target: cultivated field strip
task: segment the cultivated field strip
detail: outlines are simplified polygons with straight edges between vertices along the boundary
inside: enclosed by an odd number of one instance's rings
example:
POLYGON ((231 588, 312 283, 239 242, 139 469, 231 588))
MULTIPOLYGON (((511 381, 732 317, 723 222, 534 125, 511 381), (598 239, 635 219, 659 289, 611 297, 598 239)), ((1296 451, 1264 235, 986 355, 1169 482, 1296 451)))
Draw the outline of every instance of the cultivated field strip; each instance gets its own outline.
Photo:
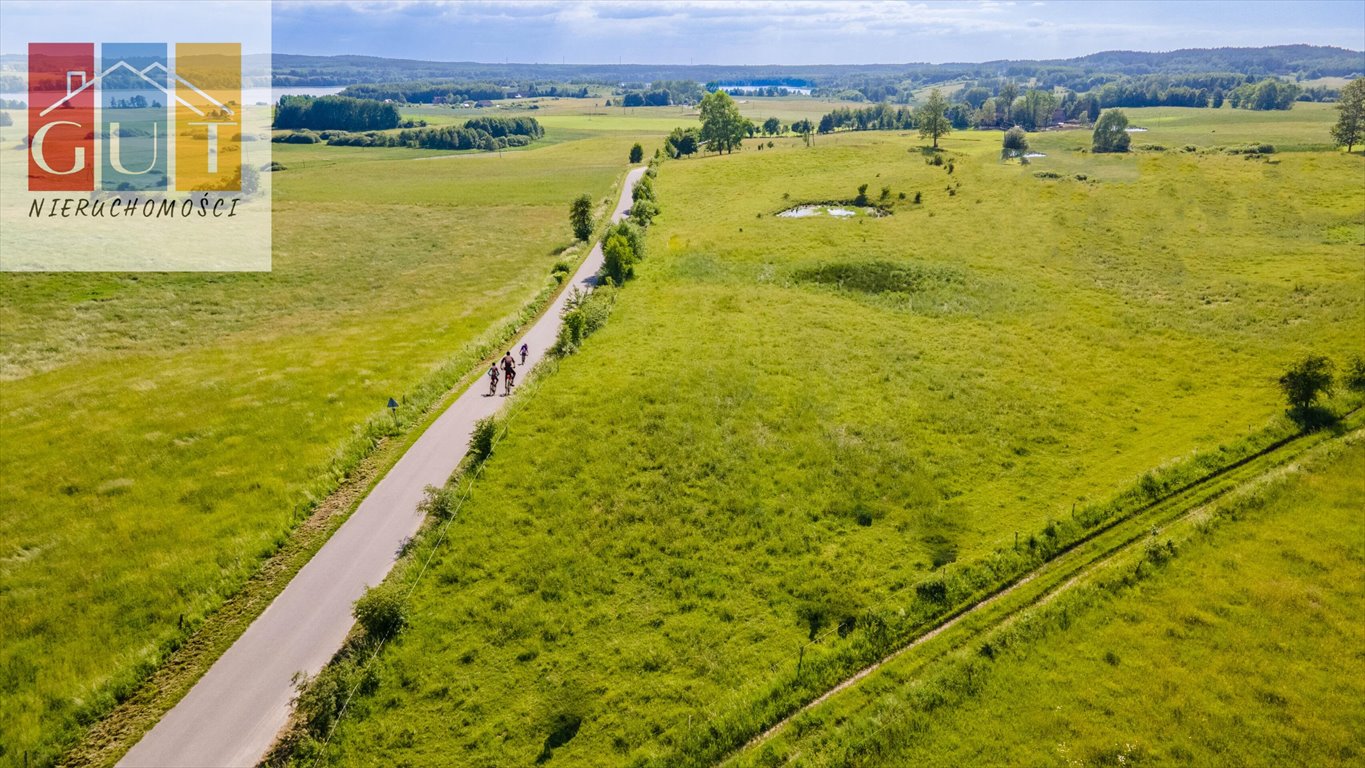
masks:
MULTIPOLYGON (((1125 517, 1107 523, 1076 542, 1044 564, 996 592, 956 612, 874 664, 865 667, 765 730, 720 764, 731 764, 738 756, 774 737, 797 717, 815 709, 892 662, 903 660, 908 655, 935 645, 921 661, 920 667, 989 631, 1009 623, 1024 610, 1046 602, 1133 547, 1139 545, 1155 531, 1200 512, 1207 504, 1272 472, 1331 439, 1332 435, 1320 432, 1292 436, 1222 468, 1125 517), (962 629, 961 637, 950 641, 946 647, 933 641, 962 629)), ((1359 408, 1342 419, 1352 431, 1347 435, 1358 439, 1362 433, 1359 408)))

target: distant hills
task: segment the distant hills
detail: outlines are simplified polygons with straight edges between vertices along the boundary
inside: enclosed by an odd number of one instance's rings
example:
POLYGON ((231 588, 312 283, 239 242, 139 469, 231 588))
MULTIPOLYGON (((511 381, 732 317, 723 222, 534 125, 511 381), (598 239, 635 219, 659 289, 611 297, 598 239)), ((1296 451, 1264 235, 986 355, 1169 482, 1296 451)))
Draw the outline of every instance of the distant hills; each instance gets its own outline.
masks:
POLYGON ((549 81, 610 84, 664 80, 687 80, 751 85, 830 86, 862 77, 906 79, 929 83, 964 78, 1003 77, 1033 77, 1045 74, 1131 76, 1201 72, 1234 72, 1255 77, 1276 76, 1298 79, 1365 74, 1365 52, 1327 46, 1287 45, 1249 48, 1184 49, 1166 52, 1108 51, 1073 58, 1044 60, 1006 60, 936 64, 920 63, 856 65, 591 65, 577 64, 442 62, 362 56, 319 56, 277 53, 272 59, 276 86, 328 85, 425 80, 514 81, 549 81))

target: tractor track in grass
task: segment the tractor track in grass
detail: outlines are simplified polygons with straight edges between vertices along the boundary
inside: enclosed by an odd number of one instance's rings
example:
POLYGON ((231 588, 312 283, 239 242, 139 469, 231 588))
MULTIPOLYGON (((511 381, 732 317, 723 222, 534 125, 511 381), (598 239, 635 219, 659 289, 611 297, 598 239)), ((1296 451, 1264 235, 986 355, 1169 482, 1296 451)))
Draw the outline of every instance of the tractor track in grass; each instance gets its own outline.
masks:
POLYGON ((787 715, 716 763, 727 765, 746 752, 765 743, 801 715, 811 711, 885 667, 972 619, 985 617, 986 623, 953 645, 954 649, 996 628, 1005 626, 1027 609, 1044 604, 1147 538, 1151 531, 1200 513, 1212 502, 1283 467, 1325 442, 1348 437, 1359 438, 1365 430, 1357 423, 1361 408, 1354 408, 1342 417, 1340 435, 1325 432, 1299 433, 1280 440, 1185 485, 1127 515, 1106 522, 1065 547, 1046 562, 977 601, 969 603, 872 664, 861 669, 787 715), (1009 598, 1030 591, 1034 592, 1011 607, 1009 598), (986 617, 994 609, 1004 610, 998 618, 986 617))

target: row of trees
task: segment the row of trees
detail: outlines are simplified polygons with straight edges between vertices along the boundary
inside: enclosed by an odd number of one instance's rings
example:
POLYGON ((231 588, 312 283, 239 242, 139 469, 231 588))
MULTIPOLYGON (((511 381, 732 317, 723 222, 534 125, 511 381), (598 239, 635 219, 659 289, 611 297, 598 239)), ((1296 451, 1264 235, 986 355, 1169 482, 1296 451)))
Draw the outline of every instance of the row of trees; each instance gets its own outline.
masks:
POLYGON ((621 101, 621 105, 625 107, 669 106, 673 103, 670 91, 662 89, 642 92, 632 92, 625 94, 621 101))
POLYGON ((533 118, 478 117, 459 125, 403 130, 396 132, 371 131, 367 132, 325 131, 318 133, 306 130, 278 137, 274 140, 287 143, 313 143, 324 142, 330 145, 372 147, 404 147, 447 150, 465 150, 478 149, 488 151, 526 145, 545 135, 542 126, 533 118))
POLYGON ((387 130, 399 127, 402 122, 401 114, 395 105, 373 100, 336 96, 326 96, 318 98, 306 96, 283 96, 275 111, 274 127, 280 129, 295 129, 361 131, 387 130))
POLYGON ((439 81, 410 81, 406 82, 349 85, 340 95, 347 97, 386 100, 402 103, 459 103, 465 101, 492 101, 505 99, 513 96, 536 97, 588 97, 591 93, 586 85, 553 82, 537 83, 528 83, 521 87, 509 86, 485 82, 439 81))
POLYGON ((1256 83, 1239 86, 1227 94, 1227 102, 1234 108, 1258 110, 1289 110, 1299 95, 1300 89, 1296 84, 1276 79, 1266 79, 1256 83))

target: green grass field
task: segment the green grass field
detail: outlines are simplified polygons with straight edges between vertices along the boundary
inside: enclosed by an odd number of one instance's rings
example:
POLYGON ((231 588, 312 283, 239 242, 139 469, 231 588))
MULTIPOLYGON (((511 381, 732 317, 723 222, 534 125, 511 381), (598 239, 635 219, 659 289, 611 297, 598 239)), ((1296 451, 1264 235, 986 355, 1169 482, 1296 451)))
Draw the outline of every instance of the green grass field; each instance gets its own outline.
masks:
POLYGON ((994 637, 929 665, 916 675, 885 667, 859 686, 860 709, 850 711, 847 693, 806 715, 779 738, 746 754, 743 765, 779 765, 796 756, 804 766, 950 766, 991 764, 1093 766, 1140 765, 1347 765, 1365 755, 1365 716, 1357 705, 1365 693, 1365 630, 1358 619, 1365 608, 1365 526, 1358 503, 1365 490, 1365 444, 1357 440, 1315 460, 1310 468, 1216 505, 1215 526, 1182 541, 1173 560, 1131 586, 1112 586, 1034 610, 1030 620, 1037 628, 1005 647, 994 637), (1005 649, 988 659, 975 651, 986 644, 1005 649))
MULTIPOLYGON (((1216 153, 1140 152, 1109 158, 1074 152, 1089 135, 1050 133, 1031 139, 1089 180, 1037 178, 1045 163, 1001 165, 998 132, 961 132, 942 142, 953 167, 928 165, 917 136, 875 133, 778 140, 775 148, 667 163, 657 182, 661 207, 638 278, 622 292, 610 323, 527 399, 413 597, 413 625, 377 660, 378 689, 356 701, 332 742, 330 759, 340 765, 526 765, 551 746, 555 764, 610 765, 673 758, 721 712, 747 708, 796 657, 812 630, 810 617, 898 609, 934 569, 974 561, 1084 504, 1109 498, 1150 470, 1262 429, 1283 410, 1274 381, 1290 361, 1312 351, 1343 361, 1364 351, 1365 215, 1360 158, 1326 151, 1281 152, 1270 162, 1216 153), (864 182, 874 199, 889 186, 891 217, 784 219, 773 215, 795 204, 851 199, 864 182), (581 723, 566 744, 548 738, 567 720, 581 723)), ((1148 139, 1211 146, 1255 140, 1289 148, 1321 145, 1333 115, 1324 109, 1300 109, 1270 117, 1225 111, 1131 110, 1148 139)))
MULTIPOLYGON (((0 615, 0 764, 27 756, 38 765, 135 682, 174 640, 194 628, 246 579, 337 481, 338 463, 357 458, 366 420, 385 419, 387 398, 434 397, 475 365, 478 343, 545 288, 550 269, 570 242, 566 202, 584 191, 604 201, 624 172, 628 147, 650 131, 629 129, 497 155, 441 157, 450 153, 276 145, 275 158, 289 169, 275 175, 274 270, 258 274, 0 274, 0 475, 0 615)), ((15 127, 0 132, 2 150, 22 158, 15 127)), ((405 424, 420 418, 414 405, 399 413, 405 424)))

